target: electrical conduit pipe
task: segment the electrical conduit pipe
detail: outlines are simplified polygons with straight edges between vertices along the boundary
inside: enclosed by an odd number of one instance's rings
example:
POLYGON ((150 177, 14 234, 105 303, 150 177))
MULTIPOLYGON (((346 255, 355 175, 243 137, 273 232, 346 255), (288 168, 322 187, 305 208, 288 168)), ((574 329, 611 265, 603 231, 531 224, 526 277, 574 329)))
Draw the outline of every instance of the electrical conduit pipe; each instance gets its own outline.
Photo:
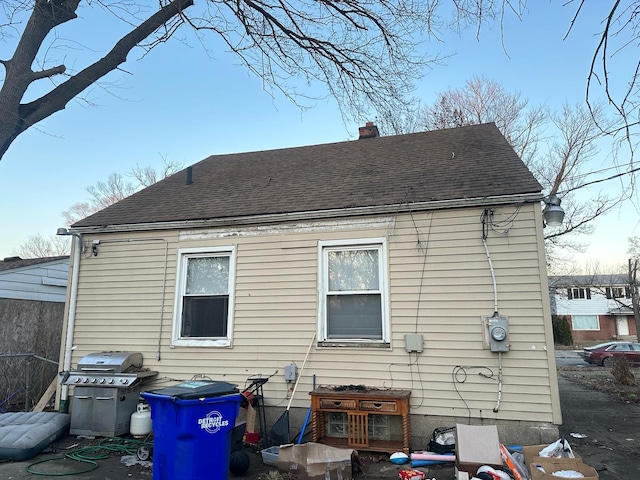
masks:
MULTIPOLYGON (((73 247, 74 251, 74 256, 72 268, 72 277, 67 324, 65 347, 62 370, 64 372, 69 372, 71 364, 72 348, 75 324, 75 319, 78 285, 81 252, 83 248, 83 241, 81 235, 76 233, 71 233, 74 237, 73 247)), ((68 413, 69 408, 68 393, 69 388, 68 385, 61 385, 61 392, 59 410, 62 413, 68 413)))

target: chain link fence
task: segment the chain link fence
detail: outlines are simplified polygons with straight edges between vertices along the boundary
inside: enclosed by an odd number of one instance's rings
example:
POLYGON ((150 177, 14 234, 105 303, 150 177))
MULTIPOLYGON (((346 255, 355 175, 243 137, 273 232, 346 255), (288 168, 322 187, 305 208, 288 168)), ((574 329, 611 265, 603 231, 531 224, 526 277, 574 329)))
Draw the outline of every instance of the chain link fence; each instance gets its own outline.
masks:
POLYGON ((43 357, 34 353, 22 353, 18 354, 0 354, 0 413, 23 411, 31 411, 41 398, 53 381, 57 381, 58 369, 58 362, 43 357))

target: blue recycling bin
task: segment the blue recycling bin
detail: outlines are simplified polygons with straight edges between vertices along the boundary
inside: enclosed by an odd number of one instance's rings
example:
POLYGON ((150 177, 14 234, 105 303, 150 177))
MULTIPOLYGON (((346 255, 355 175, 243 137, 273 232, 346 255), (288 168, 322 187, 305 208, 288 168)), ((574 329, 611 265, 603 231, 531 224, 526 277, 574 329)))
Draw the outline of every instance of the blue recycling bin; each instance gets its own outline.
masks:
POLYGON ((173 386, 141 393, 142 397, 150 404, 152 427, 154 434, 153 461, 153 480, 226 480, 228 476, 229 460, 232 441, 232 433, 239 410, 242 397, 238 392, 237 386, 226 382, 210 381, 191 381, 173 386))

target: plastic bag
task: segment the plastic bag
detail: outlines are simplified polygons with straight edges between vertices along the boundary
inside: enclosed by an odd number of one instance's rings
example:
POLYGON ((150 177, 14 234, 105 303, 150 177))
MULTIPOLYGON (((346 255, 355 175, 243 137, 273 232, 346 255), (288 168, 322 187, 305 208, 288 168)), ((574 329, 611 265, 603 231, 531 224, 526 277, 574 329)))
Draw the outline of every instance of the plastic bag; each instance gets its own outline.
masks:
POLYGON ((563 438, 560 438, 543 449, 539 452, 539 456, 543 457, 552 458, 576 458, 567 440, 563 438))
POLYGON ((456 437, 455 436, 455 427, 438 427, 433 432, 428 447, 429 451, 439 454, 453 453, 455 450, 456 437))
POLYGON ((556 471, 551 475, 564 478, 584 478, 583 474, 577 471, 573 470, 559 470, 561 471, 556 471))

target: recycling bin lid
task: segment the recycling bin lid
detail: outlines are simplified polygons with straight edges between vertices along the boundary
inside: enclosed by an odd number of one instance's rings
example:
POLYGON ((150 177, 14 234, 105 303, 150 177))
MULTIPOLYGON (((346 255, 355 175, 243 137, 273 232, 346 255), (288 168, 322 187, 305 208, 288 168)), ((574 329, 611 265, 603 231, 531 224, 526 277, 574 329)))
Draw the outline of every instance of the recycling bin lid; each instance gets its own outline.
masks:
POLYGON ((194 380, 156 390, 150 390, 149 393, 182 399, 189 399, 208 398, 237 393, 239 393, 237 385, 222 381, 194 380))

